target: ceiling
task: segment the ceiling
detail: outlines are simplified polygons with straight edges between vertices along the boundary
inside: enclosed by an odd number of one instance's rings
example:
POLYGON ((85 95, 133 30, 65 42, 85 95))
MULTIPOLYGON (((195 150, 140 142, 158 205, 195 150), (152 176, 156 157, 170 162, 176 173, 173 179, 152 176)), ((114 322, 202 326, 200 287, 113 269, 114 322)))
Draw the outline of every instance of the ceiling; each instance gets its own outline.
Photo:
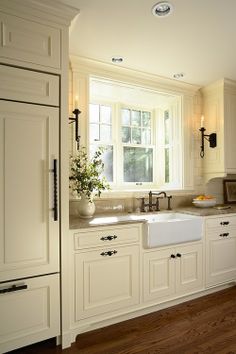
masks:
POLYGON ((172 78, 174 73, 184 73, 184 77, 178 80, 198 85, 204 86, 224 77, 236 80, 236 0, 169 0, 174 7, 174 12, 166 18, 159 18, 152 15, 151 9, 158 0, 61 0, 65 3, 80 9, 80 14, 73 20, 70 30, 70 53, 76 55, 153 74, 165 77, 172 78), (121 56, 125 59, 122 64, 113 64, 110 59, 115 56, 121 56))

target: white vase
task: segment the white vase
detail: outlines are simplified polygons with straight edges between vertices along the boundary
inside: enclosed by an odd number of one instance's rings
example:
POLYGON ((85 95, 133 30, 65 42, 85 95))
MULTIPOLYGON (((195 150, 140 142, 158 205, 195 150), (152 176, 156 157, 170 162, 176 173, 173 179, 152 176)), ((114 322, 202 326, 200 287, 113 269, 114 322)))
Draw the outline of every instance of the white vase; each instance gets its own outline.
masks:
POLYGON ((87 196, 88 195, 83 194, 81 195, 81 199, 79 202, 78 208, 79 216, 82 218, 90 218, 94 215, 95 211, 95 206, 94 202, 89 200, 87 196))

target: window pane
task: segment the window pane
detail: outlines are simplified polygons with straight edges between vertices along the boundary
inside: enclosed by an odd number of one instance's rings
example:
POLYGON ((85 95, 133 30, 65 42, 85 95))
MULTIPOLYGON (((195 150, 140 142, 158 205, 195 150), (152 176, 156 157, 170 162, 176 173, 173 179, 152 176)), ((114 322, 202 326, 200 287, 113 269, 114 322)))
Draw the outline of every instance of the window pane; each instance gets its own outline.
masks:
POLYGON ((130 110, 128 109, 123 109, 121 110, 122 120, 122 125, 130 125, 131 121, 130 120, 130 110))
POLYGON ((165 144, 169 144, 170 138, 170 126, 169 111, 165 111, 164 114, 164 132, 165 140, 165 144))
POLYGON ((123 147, 124 157, 124 167, 123 165, 124 181, 127 182, 153 182, 153 149, 149 148, 150 149, 135 147, 123 147))
MULTIPOLYGON (((102 156, 102 160, 104 163, 104 171, 103 175, 107 178, 108 182, 113 182, 113 146, 105 146, 105 150, 102 156)), ((97 145, 91 145, 90 148, 90 157, 92 157, 95 153, 97 151, 98 147, 97 145)))
POLYGON ((151 130, 149 129, 142 129, 142 144, 151 144, 151 130))
POLYGON ((132 128, 132 143, 135 144, 141 144, 141 129, 137 128, 132 128))
POLYGON ((132 113, 132 121, 131 125, 134 126, 141 126, 141 112, 139 111, 133 110, 132 113))
POLYGON ((131 128, 127 127, 122 127, 122 142, 125 143, 130 143, 131 139, 131 128))
POLYGON ((89 107, 89 119, 91 123, 98 123, 99 121, 99 105, 97 104, 90 104, 89 107))
POLYGON ((113 146, 107 146, 107 148, 103 155, 104 167, 104 174, 108 181, 109 182, 113 182, 113 146))
POLYGON ((151 117, 150 112, 144 112, 146 111, 142 112, 142 125, 145 127, 151 127, 151 117))
POLYGON ((100 141, 103 142, 111 142, 111 131, 112 129, 110 125, 106 125, 102 124, 100 126, 100 141))
POLYGON ((170 174, 169 167, 169 148, 165 148, 165 183, 169 183, 170 181, 170 176, 169 172, 170 174))
POLYGON ((101 123, 111 124, 111 107, 107 106, 101 106, 100 109, 100 119, 101 123))
POLYGON ((100 129, 98 124, 90 124, 90 141, 98 141, 100 140, 100 136, 99 131, 100 129))

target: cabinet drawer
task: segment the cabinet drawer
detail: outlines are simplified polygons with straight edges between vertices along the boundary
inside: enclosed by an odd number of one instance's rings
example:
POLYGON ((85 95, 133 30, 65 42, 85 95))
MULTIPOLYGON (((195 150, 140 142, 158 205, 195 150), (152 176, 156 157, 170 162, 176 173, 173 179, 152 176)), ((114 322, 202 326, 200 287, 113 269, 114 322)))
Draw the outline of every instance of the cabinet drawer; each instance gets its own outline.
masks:
POLYGON ((23 19, 13 16, 0 13, 0 58, 7 58, 19 61, 50 67, 59 69, 61 65, 60 52, 60 30, 55 28, 44 25, 41 25, 35 22, 23 19))
POLYGON ((218 218, 212 219, 207 219, 206 222, 206 227, 208 231, 215 228, 224 229, 230 227, 236 227, 236 217, 234 216, 230 216, 226 215, 218 218))
POLYGON ((60 319, 59 310, 60 306, 59 295, 59 274, 44 276, 18 281, 0 284, 0 311, 1 315, 0 328, 0 353, 1 353, 40 341, 52 337, 59 335, 60 331, 60 319), (3 291, 9 288, 14 284, 17 290, 8 292, 3 291))
POLYGON ((109 246, 114 244, 125 243, 138 242, 140 235, 140 223, 135 225, 131 225, 111 227, 104 227, 98 228, 91 230, 81 231, 74 235, 74 245, 75 249, 79 249, 100 246, 109 246))
POLYGON ((0 65, 0 99, 14 100, 24 102, 41 104, 48 105, 59 106, 59 76, 45 74, 16 68, 3 65, 0 65))

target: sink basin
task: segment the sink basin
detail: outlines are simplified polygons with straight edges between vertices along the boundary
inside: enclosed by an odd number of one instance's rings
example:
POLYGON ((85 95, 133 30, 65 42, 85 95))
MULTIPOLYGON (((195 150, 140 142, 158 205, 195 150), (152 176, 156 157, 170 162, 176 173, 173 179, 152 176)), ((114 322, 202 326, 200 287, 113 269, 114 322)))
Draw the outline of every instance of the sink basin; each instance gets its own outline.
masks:
POLYGON ((161 214, 143 215, 134 216, 132 217, 134 220, 143 219, 147 221, 144 224, 144 247, 148 248, 152 248, 174 244, 199 240, 202 238, 203 228, 203 218, 199 216, 192 215, 180 213, 159 213, 161 214))

